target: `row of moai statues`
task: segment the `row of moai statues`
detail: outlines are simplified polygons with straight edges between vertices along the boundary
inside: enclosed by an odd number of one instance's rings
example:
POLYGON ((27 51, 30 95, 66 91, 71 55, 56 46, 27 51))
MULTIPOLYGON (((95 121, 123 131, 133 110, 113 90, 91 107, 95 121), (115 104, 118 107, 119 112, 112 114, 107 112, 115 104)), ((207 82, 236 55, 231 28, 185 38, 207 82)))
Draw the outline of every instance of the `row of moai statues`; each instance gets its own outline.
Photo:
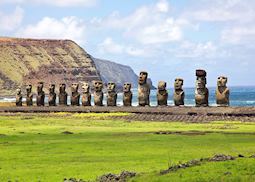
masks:
MULTIPOLYGON (((206 86, 206 71, 202 70, 196 70, 196 79, 195 98, 195 102, 197 107, 203 106, 205 107, 209 105, 208 102, 209 92, 206 86)), ((78 82, 71 85, 71 106, 80 106, 80 96, 82 102, 82 106, 91 106, 91 98, 90 87, 89 83, 84 83, 82 86, 82 98, 80 95, 79 90, 78 92, 79 86, 78 82)), ((148 76, 148 72, 142 71, 139 76, 138 83, 138 102, 139 106, 150 106, 150 86, 147 82, 148 76)), ((229 90, 226 85, 227 83, 227 77, 219 76, 217 81, 216 98, 216 102, 218 106, 229 106, 229 90)), ((183 84, 184 82, 182 78, 176 78, 174 82, 174 91, 173 98, 175 106, 183 106, 184 102, 185 94, 183 88, 183 84)), ((160 80, 158 84, 157 98, 158 106, 167 106, 168 94, 166 82, 160 80)), ((103 81, 94 81, 93 85, 94 89, 94 106, 103 106, 103 101, 104 97, 103 90, 103 81)), ((116 84, 113 82, 109 82, 107 85, 107 106, 117 106, 117 99, 116 84)), ((132 101, 133 95, 131 89, 131 83, 125 83, 123 86, 123 106, 132 106, 132 101)), ((37 87, 37 91, 36 102, 37 106, 44 106, 45 94, 43 90, 43 82, 39 82, 37 87)), ((59 105, 67 106, 67 99, 66 84, 59 84, 59 105)), ((56 106, 56 101, 55 84, 51 84, 49 87, 49 91, 48 102, 49 106, 56 106)), ((32 85, 28 85, 26 88, 27 95, 26 96, 26 106, 32 106, 33 102, 32 85)), ((22 98, 21 89, 17 89, 16 104, 18 106, 22 106, 22 98)))

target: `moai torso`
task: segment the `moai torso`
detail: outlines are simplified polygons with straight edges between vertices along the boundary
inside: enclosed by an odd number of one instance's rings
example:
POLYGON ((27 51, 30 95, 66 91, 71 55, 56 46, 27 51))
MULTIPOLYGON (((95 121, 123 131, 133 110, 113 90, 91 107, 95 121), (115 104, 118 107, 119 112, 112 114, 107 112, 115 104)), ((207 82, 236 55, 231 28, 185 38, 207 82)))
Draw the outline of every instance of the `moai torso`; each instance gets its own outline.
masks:
POLYGON ((36 100, 37 106, 44 106, 45 92, 44 94, 43 87, 43 82, 39 82, 37 88, 37 95, 36 100))
POLYGON ((138 100, 139 106, 149 106, 150 104, 150 87, 148 83, 147 85, 147 81, 148 73, 146 72, 140 72, 139 78, 138 93, 138 100))
POLYGON ((179 106, 184 105, 184 100, 185 94, 182 88, 183 84, 183 79, 179 78, 177 78, 175 79, 174 88, 174 102, 175 106, 179 106))
POLYGON ((80 95, 78 91, 79 85, 78 83, 73 83, 71 88, 72 92, 71 99, 71 105, 74 106, 79 106, 80 104, 80 95))
POLYGON ((218 106, 229 106, 229 90, 226 85, 227 83, 227 77, 221 76, 217 78, 219 79, 217 81, 216 98, 216 102, 218 106))
POLYGON ((91 96, 89 83, 84 83, 82 87, 83 92, 82 97, 82 106, 91 106, 91 96))
POLYGON ((64 84, 60 84, 59 87, 59 105, 64 106, 68 105, 67 104, 67 97, 68 95, 66 91, 66 85, 64 84))
POLYGON ((94 102, 95 106, 103 106, 103 97, 104 97, 103 93, 102 89, 103 91, 103 85, 102 81, 94 81, 94 102))
POLYGON ((22 106, 22 98, 21 89, 19 88, 17 89, 16 98, 16 106, 22 106))
POLYGON ((166 89, 166 82, 162 81, 161 80, 158 84, 157 99, 158 105, 161 106, 167 106, 168 94, 168 93, 166 89))
POLYGON ((27 85, 26 90, 27 93, 26 98, 26 105, 28 106, 32 106, 33 104, 33 98, 32 89, 32 85, 27 85))
POLYGON ((55 84, 51 84, 49 87, 49 95, 48 100, 49 106, 56 106, 56 97, 55 88, 55 84))
POLYGON ((205 107, 209 105, 208 102, 209 92, 207 88, 206 87, 206 72, 203 70, 196 70, 196 74, 197 78, 196 82, 195 97, 196 106, 201 107, 199 106, 203 106, 205 107))
POLYGON ((132 87, 131 83, 124 83, 123 90, 123 105, 126 106, 132 106, 132 97, 133 95, 131 91, 131 87, 132 87))
POLYGON ((117 94, 115 88, 116 90, 116 84, 112 82, 109 82, 107 85, 107 106, 116 106, 117 104, 117 94))

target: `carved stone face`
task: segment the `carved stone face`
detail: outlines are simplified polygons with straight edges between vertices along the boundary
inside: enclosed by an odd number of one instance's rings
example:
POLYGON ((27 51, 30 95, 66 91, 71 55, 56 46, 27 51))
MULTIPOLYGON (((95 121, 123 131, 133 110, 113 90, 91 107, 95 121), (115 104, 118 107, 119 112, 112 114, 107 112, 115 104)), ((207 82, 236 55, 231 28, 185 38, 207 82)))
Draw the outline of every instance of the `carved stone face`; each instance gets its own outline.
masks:
POLYGON ((176 78, 174 84, 174 86, 175 90, 179 90, 182 89, 183 83, 183 79, 179 78, 176 78))
POLYGON ((49 91, 50 93, 54 93, 55 91, 55 84, 50 84, 49 87, 49 91))
POLYGON ((16 91, 16 94, 19 95, 21 94, 21 89, 19 87, 16 91))
POLYGON ((159 81, 158 84, 158 90, 161 91, 166 90, 166 82, 162 81, 159 81))
POLYGON ((217 86, 222 87, 226 87, 227 81, 228 80, 227 77, 223 76, 219 76, 221 77, 218 77, 217 82, 217 86))
POLYGON ((77 83, 73 83, 71 88, 71 92, 74 93, 78 92, 79 84, 77 83))
POLYGON ((84 82, 82 87, 83 93, 88 93, 90 89, 90 87, 89 83, 85 82, 85 84, 84 82))
POLYGON ((59 91, 60 93, 64 93, 66 88, 66 84, 60 84, 59 87, 59 91))
POLYGON ((101 81, 94 81, 94 88, 96 92, 101 92, 103 88, 103 82, 101 81))
POLYGON ((131 85, 132 87, 131 83, 124 83, 123 90, 123 92, 130 92, 131 90, 131 85))
POLYGON ((43 82, 38 82, 37 91, 39 93, 41 93, 43 90, 43 82))
POLYGON ((30 84, 26 86, 26 89, 27 93, 31 93, 32 91, 32 85, 30 84))
POLYGON ((139 80, 139 84, 145 84, 147 81, 148 73, 143 71, 141 73, 140 71, 139 80))
POLYGON ((113 82, 109 82, 107 85, 107 91, 110 92, 115 92, 116 84, 113 82))
POLYGON ((197 77, 196 84, 196 88, 201 89, 206 88, 206 78, 204 77, 197 77))

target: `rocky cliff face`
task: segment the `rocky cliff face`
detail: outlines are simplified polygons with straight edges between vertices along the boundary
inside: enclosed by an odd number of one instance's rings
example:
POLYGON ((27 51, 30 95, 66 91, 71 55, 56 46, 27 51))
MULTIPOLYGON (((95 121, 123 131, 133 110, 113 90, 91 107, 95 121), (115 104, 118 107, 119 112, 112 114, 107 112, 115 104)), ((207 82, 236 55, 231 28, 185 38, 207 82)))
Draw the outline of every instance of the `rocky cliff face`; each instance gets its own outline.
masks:
POLYGON ((65 83, 69 85, 73 82, 100 80, 101 78, 99 73, 97 70, 93 61, 90 57, 81 47, 71 40, 47 40, 25 39, 0 38, 0 88, 0 94, 13 94, 18 86, 22 86, 31 83, 35 86, 39 80, 46 82, 44 83, 47 88, 49 83, 54 83, 58 85, 60 83, 65 83))
MULTIPOLYGON (((138 77, 135 73, 130 66, 128 66, 120 64, 106 60, 103 60, 91 57, 94 60, 96 67, 100 73, 102 80, 106 83, 110 81, 112 81, 116 83, 118 88, 121 89, 123 85, 123 83, 128 82, 132 83, 132 88, 138 88, 138 77)), ((151 88, 156 88, 152 86, 152 82, 149 78, 148 81, 151 86, 151 88)))
POLYGON ((137 88, 137 76, 130 67, 107 61, 92 58, 87 52, 74 42, 70 40, 53 40, 31 39, 4 38, 0 38, 0 95, 14 95, 17 87, 21 87, 24 92, 26 84, 30 83, 34 85, 33 90, 35 93, 37 82, 42 80, 45 84, 46 89, 50 83, 55 83, 58 91, 58 83, 66 83, 69 89, 72 82, 82 82, 86 81, 90 82, 94 80, 102 80, 106 83, 110 81, 113 81, 117 83, 119 88, 127 81, 132 83, 134 88, 137 88))

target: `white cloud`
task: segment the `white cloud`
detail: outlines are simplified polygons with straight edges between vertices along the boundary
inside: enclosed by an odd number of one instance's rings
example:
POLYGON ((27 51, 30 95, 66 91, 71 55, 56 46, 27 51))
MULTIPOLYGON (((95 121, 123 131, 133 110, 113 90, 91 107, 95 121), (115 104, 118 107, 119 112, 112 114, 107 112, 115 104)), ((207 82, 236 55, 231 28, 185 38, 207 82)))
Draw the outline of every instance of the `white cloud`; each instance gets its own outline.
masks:
POLYGON ((234 26, 230 28, 227 28, 222 31, 221 38, 224 43, 237 44, 247 44, 250 42, 252 42, 252 44, 255 40, 255 26, 253 25, 250 25, 246 26, 243 27, 241 26, 234 26))
POLYGON ((103 42, 99 44, 99 49, 101 53, 106 53, 119 54, 123 53, 124 48, 123 46, 118 44, 111 39, 113 38, 107 37, 103 42))
POLYGON ((82 6, 91 6, 95 5, 97 0, 1 0, 0 4, 2 3, 6 3, 23 4, 29 4, 44 5, 48 5, 62 7, 72 7, 77 6, 75 7, 82 6))
POLYGON ((202 21, 215 22, 223 22, 232 21, 231 23, 241 22, 245 22, 254 21, 255 15, 254 9, 255 7, 255 3, 254 1, 246 0, 223 0, 225 1, 219 0, 209 1, 199 0, 201 1, 196 0, 195 6, 191 7, 188 11, 183 14, 183 16, 188 18, 191 19, 202 21))
POLYGON ((29 25, 19 30, 17 33, 18 36, 30 38, 42 38, 63 39, 70 39, 80 43, 84 42, 85 38, 85 30, 86 28, 84 22, 80 19, 76 17, 65 17, 60 20, 48 17, 45 17, 35 25, 29 25))
POLYGON ((12 14, 5 14, 0 12, 0 30, 5 31, 12 31, 18 27, 21 23, 23 19, 24 13, 23 9, 19 7, 16 7, 16 8, 12 14))
POLYGON ((215 53, 219 53, 218 50, 218 48, 210 41, 202 43, 193 43, 188 41, 184 41, 176 50, 175 48, 173 52, 175 56, 175 57, 180 58, 202 58, 202 59, 206 58, 210 58, 216 56, 214 55, 220 56, 215 53))
POLYGON ((182 19, 176 19, 170 16, 169 5, 168 1, 164 0, 159 0, 154 4, 148 5, 137 8, 134 12, 126 16, 121 16, 119 12, 114 12, 108 16, 104 18, 95 18, 91 20, 91 26, 96 27, 100 30, 104 30, 108 29, 118 30, 122 31, 123 37, 129 40, 134 40, 142 44, 157 44, 173 42, 178 41, 182 39, 182 31, 183 27, 189 24, 186 20, 182 19))

